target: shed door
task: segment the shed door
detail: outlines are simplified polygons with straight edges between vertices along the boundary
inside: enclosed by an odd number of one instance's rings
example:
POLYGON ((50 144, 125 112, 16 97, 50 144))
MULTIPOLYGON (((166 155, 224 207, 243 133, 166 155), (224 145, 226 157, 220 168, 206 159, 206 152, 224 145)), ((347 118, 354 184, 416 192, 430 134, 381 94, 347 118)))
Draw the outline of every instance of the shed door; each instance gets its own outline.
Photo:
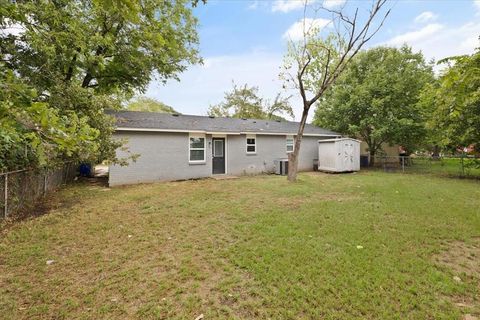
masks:
POLYGON ((353 171, 354 169, 354 146, 352 141, 345 141, 343 145, 343 169, 346 171, 353 171))
POLYGON ((225 138, 213 138, 212 141, 212 173, 215 174, 224 174, 225 172, 225 138))

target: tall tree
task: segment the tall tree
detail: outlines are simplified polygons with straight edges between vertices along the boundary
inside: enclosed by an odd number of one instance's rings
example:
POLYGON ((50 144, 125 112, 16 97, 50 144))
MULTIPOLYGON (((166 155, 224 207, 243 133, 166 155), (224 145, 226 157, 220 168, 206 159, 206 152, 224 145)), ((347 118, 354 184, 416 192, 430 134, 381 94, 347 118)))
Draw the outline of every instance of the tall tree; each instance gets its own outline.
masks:
POLYGON ((319 100, 334 83, 352 59, 360 50, 379 30, 390 11, 388 10, 382 14, 386 0, 374 0, 372 6, 364 18, 359 8, 352 10, 353 14, 349 15, 346 6, 339 10, 333 10, 325 8, 319 8, 331 13, 332 17, 329 24, 334 29, 328 28, 321 28, 316 24, 306 25, 311 19, 307 19, 307 0, 305 2, 303 24, 303 36, 301 40, 289 42, 288 50, 284 58, 284 69, 280 75, 286 81, 286 86, 298 90, 303 106, 301 119, 295 141, 294 152, 288 154, 289 163, 288 174, 288 181, 296 181, 298 166, 298 160, 304 128, 312 105, 319 100), (326 36, 323 32, 327 32, 326 36))
POLYGON ((153 75, 161 81, 178 76, 188 65, 200 62, 198 51, 197 19, 192 14, 192 0, 147 0, 143 1, 121 0, 93 0, 81 1, 69 0, 59 1, 47 0, 43 1, 3 1, 0 10, 0 29, 9 30, 15 27, 18 32, 0 32, 0 58, 5 68, 12 71, 27 86, 35 90, 36 94, 32 101, 45 103, 48 107, 57 110, 59 116, 68 116, 72 113, 87 120, 87 125, 99 131, 98 139, 100 148, 94 152, 98 159, 115 158, 115 149, 119 146, 111 138, 113 122, 102 112, 107 108, 119 108, 123 99, 138 91, 143 92, 153 75))
POLYGON ((410 47, 404 46, 400 48, 377 47, 359 53, 353 60, 324 97, 318 104, 315 114, 314 123, 331 129, 347 135, 358 137, 367 143, 370 155, 370 165, 374 164, 375 156, 380 149, 383 143, 396 143, 411 150, 425 135, 425 123, 422 115, 422 111, 417 104, 421 90, 428 83, 434 81, 432 67, 426 63, 422 53, 413 53, 410 47))
POLYGON ((207 113, 211 116, 241 118, 264 119, 272 119, 281 120, 285 114, 293 118, 294 116, 293 111, 289 102, 289 97, 283 97, 278 93, 273 102, 271 102, 259 96, 259 88, 254 86, 250 87, 246 84, 240 87, 233 83, 233 90, 225 92, 224 101, 216 105, 211 105, 207 113))
POLYGON ((49 108, 47 103, 34 101, 37 96, 35 90, 26 85, 15 75, 13 71, 3 68, 0 61, 0 172, 19 169, 52 166, 59 164, 65 159, 91 160, 93 155, 100 147, 98 140, 98 130, 91 127, 87 124, 88 118, 80 117, 73 112, 65 112, 62 116, 57 109, 49 108))
POLYGON ((289 99, 292 97, 283 97, 279 92, 271 104, 268 100, 264 107, 265 119, 284 120, 283 115, 287 115, 292 119, 294 119, 294 114, 289 99))
POLYGON ((438 82, 428 85, 423 92, 421 96, 420 103, 427 111, 430 116, 428 124, 429 128, 434 131, 440 145, 448 148, 465 147, 472 144, 476 145, 478 151, 480 143, 480 47, 474 54, 448 58, 438 63, 449 62, 449 67, 440 75, 438 82), (441 128, 441 134, 438 134, 437 128, 441 128))
POLYGON ((153 98, 148 97, 144 96, 140 96, 133 99, 126 105, 126 109, 133 111, 139 111, 154 112, 165 113, 178 114, 178 112, 172 107, 164 103, 153 98))

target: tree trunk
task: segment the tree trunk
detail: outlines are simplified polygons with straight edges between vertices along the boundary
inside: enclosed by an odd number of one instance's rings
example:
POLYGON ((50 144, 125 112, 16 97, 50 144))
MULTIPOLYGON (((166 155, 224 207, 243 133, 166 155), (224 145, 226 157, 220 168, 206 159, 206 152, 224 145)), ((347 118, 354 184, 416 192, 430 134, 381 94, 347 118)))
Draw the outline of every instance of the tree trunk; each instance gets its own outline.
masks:
POLYGON ((288 181, 293 182, 297 181, 296 180, 298 164, 298 157, 296 156, 295 151, 293 152, 288 153, 288 175, 287 177, 288 181))
POLYGON ((440 154, 440 149, 438 145, 434 145, 432 156, 432 157, 434 160, 438 160, 440 157, 439 152, 440 154))
POLYGON ((294 150, 288 154, 288 175, 287 179, 291 182, 295 182, 297 177, 298 167, 298 157, 300 152, 301 142, 308 114, 309 109, 304 107, 298 131, 295 137, 294 150))
POLYGON ((374 148, 370 148, 369 146, 369 155, 370 153, 369 166, 372 167, 373 167, 375 163, 375 159, 376 151, 374 148))
POLYGON ((75 54, 68 69, 67 73, 65 77, 65 82, 69 82, 72 79, 74 71, 74 66, 76 62, 77 58, 77 54, 75 54))
POLYGON ((90 82, 93 78, 91 74, 88 71, 84 78, 82 82, 82 86, 83 88, 87 88, 89 86, 90 82))

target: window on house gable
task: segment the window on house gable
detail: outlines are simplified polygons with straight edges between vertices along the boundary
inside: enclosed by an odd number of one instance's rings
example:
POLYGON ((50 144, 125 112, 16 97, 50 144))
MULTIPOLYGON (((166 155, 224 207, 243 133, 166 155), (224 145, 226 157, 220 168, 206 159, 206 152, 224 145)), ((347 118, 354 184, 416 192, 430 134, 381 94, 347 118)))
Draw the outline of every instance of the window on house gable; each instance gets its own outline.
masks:
POLYGON ((189 138, 189 161, 192 162, 205 162, 205 136, 192 136, 192 134, 189 138))
POLYGON ((254 135, 247 135, 246 138, 246 153, 249 154, 255 154, 256 152, 256 136, 254 135))

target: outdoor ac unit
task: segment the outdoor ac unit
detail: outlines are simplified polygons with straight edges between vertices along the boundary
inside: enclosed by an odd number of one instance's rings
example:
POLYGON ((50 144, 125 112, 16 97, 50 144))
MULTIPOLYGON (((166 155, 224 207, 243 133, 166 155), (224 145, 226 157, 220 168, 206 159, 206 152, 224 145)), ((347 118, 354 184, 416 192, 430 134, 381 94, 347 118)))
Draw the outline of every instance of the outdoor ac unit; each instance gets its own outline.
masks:
POLYGON ((276 174, 281 175, 287 175, 288 173, 288 159, 275 159, 274 162, 274 169, 276 174))

